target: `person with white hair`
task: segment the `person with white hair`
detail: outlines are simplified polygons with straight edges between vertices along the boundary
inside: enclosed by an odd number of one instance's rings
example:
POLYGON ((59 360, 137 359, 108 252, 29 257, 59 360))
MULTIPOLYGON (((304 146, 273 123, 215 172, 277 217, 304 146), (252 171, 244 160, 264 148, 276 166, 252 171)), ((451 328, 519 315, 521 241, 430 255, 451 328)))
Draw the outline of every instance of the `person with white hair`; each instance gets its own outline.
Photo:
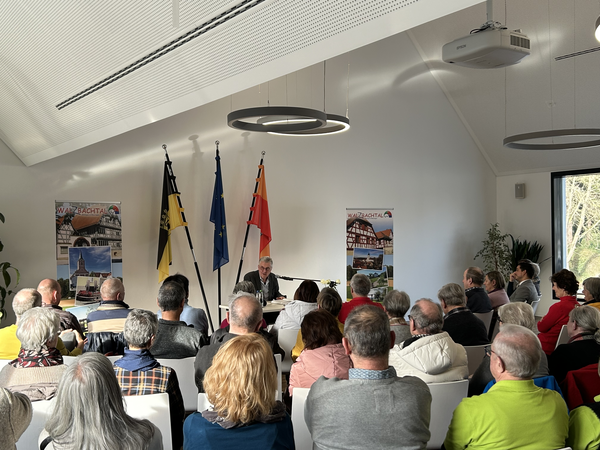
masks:
POLYGON ((17 337, 21 343, 21 348, 17 358, 6 365, 0 372, 0 387, 8 388, 14 392, 21 392, 28 396, 31 401, 46 400, 54 397, 60 379, 65 369, 61 353, 56 348, 60 324, 60 317, 50 308, 33 308, 22 314, 17 327, 17 337))
POLYGON ((261 292, 263 301, 271 301, 275 299, 280 299, 284 298, 283 294, 279 291, 279 285, 276 276, 272 273, 273 261, 269 256, 264 256, 259 259, 258 266, 258 270, 249 272, 244 275, 244 281, 248 281, 252 282, 257 292, 261 292))
POLYGON ((532 378, 538 368, 542 351, 540 342, 532 331, 519 325, 504 325, 489 349, 491 370, 496 382, 486 394, 463 399, 454 411, 444 444, 445 450, 480 449, 486 448, 531 450, 564 448, 568 433, 569 421, 566 403, 558 392, 535 386, 532 378))

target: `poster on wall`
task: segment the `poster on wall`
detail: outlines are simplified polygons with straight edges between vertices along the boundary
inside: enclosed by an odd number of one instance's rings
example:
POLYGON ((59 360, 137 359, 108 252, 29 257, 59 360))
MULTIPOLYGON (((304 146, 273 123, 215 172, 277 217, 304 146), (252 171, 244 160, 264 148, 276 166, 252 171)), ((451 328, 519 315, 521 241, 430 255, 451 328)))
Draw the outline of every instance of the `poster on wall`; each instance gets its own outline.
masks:
POLYGON ((347 282, 347 290, 346 295, 347 299, 351 299, 350 280, 357 273, 364 274, 371 280, 372 288, 368 296, 375 301, 381 301, 389 291, 393 290, 393 226, 392 209, 346 209, 346 216, 347 282))
POLYGON ((102 282, 109 277, 118 277, 122 279, 122 253, 121 208, 120 203, 116 202, 107 203, 91 202, 63 202, 55 201, 56 239, 57 280, 61 285, 64 297, 75 298, 77 305, 83 305, 99 302, 99 292, 102 282))

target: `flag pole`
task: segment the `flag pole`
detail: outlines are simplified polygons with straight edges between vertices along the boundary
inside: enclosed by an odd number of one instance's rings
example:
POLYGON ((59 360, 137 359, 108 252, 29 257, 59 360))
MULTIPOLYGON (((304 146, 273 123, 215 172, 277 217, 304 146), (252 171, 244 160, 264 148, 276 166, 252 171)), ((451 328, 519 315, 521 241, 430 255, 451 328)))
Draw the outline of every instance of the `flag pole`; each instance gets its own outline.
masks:
MULTIPOLYGON (((193 260, 196 273, 203 299, 211 331, 214 332, 214 327, 207 301, 205 292, 200 273, 194 250, 188 226, 186 223, 185 228, 188 241, 193 260)), ((174 192, 179 194, 174 174, 172 168, 172 163, 169 158, 167 150, 167 145, 163 143, 162 147, 165 152, 165 156, 168 169, 169 177, 174 192)), ((180 209, 183 209, 180 195, 177 195, 178 204, 180 209)), ((185 213, 181 211, 182 218, 184 223, 186 222, 185 213)))
MULTIPOLYGON (((247 222, 247 226, 244 239, 243 246, 236 279, 236 284, 239 282, 245 254, 249 232, 250 227, 250 223, 247 222)), ((255 206, 256 198, 255 194, 257 193, 258 186, 261 173, 261 168, 260 168, 263 164, 264 156, 266 152, 262 150, 261 155, 261 159, 259 163, 259 167, 258 173, 256 178, 256 182, 253 194, 251 208, 255 206)), ((253 211, 252 208, 249 215, 248 222, 252 219, 253 211)))
MULTIPOLYGON (((220 305, 221 305, 221 266, 220 264, 217 270, 218 272, 218 306, 219 304, 218 313, 218 319, 219 327, 222 321, 222 317, 220 305)), ((219 156, 219 141, 217 141, 219 140, 215 141, 216 147, 216 153, 217 159, 219 156)))

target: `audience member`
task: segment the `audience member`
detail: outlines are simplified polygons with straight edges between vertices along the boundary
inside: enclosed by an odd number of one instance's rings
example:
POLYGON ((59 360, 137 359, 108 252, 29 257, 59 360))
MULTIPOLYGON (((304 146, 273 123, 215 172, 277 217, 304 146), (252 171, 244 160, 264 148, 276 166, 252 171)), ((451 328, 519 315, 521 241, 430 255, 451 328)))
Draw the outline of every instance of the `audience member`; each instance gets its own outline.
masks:
MULTIPOLYGON (((185 322, 188 326, 192 326, 205 335, 208 335, 209 331, 209 326, 207 316, 204 310, 200 308, 195 308, 189 305, 189 281, 187 277, 181 274, 177 273, 166 278, 162 283, 173 281, 179 283, 184 288, 185 296, 184 306, 180 316, 180 321, 185 322)), ((159 309, 157 318, 162 319, 162 313, 159 309)))
POLYGON ((505 289, 506 283, 503 275, 498 271, 489 271, 486 275, 483 283, 491 303, 492 309, 497 310, 501 306, 510 302, 509 298, 505 289))
POLYGON ((465 346, 483 345, 489 344, 488 335, 485 324, 466 306, 466 301, 465 292, 461 286, 455 283, 450 283, 443 286, 438 292, 438 298, 444 313, 443 331, 447 332, 455 343, 465 346))
POLYGON ((67 368, 59 386, 53 411, 50 415, 40 436, 40 442, 47 443, 46 450, 60 449, 69 450, 92 449, 131 450, 162 450, 162 434, 150 421, 134 419, 126 413, 121 392, 109 360, 105 356, 92 352, 79 357, 67 368))
POLYGON ((63 331, 68 330, 72 330, 83 336, 84 332, 77 318, 71 313, 62 309, 59 305, 62 298, 62 289, 59 283, 53 279, 44 279, 38 285, 37 290, 42 296, 42 306, 53 309, 60 316, 60 329, 63 331))
POLYGON ((226 316, 230 324, 229 332, 222 329, 216 331, 211 337, 211 344, 203 347, 198 351, 195 362, 195 381, 198 388, 199 392, 203 392, 203 379, 208 369, 212 364, 213 358, 217 353, 223 344, 239 335, 244 335, 252 333, 259 333, 267 342, 271 348, 273 353, 283 353, 274 336, 266 332, 261 332, 260 328, 262 320, 262 307, 254 295, 243 292, 238 292, 233 298, 226 316))
POLYGON ((124 303, 125 291, 124 285, 119 278, 109 278, 102 283, 100 290, 102 301, 96 310, 89 313, 87 319, 89 333, 98 332, 110 332, 119 333, 123 331, 124 324, 130 311, 128 304, 124 303))
POLYGON ((525 302, 531 305, 534 301, 538 300, 539 295, 532 279, 536 273, 533 265, 530 260, 524 260, 520 260, 515 271, 510 275, 511 289, 509 290, 515 289, 512 293, 508 291, 509 298, 511 302, 525 302), (514 287, 517 282, 517 288, 514 287))
POLYGON ((162 318, 159 320, 158 329, 152 348, 152 353, 155 358, 163 358, 178 359, 195 356, 200 348, 209 340, 202 332, 186 325, 186 323, 179 320, 185 301, 185 292, 183 287, 177 282, 164 282, 159 290, 157 303, 162 312, 162 318))
POLYGON ((263 449, 295 449, 291 420, 283 404, 275 399, 274 394, 277 388, 277 371, 273 359, 272 352, 266 340, 257 334, 252 333, 235 337, 224 344, 215 355, 212 366, 207 370, 203 383, 208 401, 213 405, 213 409, 194 413, 186 419, 184 426, 185 450, 237 450, 242 448, 263 449))
MULTIPOLYGON (((233 290, 232 294, 236 294, 239 292, 245 292, 254 295, 256 294, 256 289, 251 281, 241 281, 236 284, 233 290)), ((229 330, 229 323, 227 317, 221 322, 220 327, 221 329, 225 329, 227 333, 229 330)), ((262 321, 261 329, 267 329, 267 324, 264 317, 262 321)), ((213 339, 214 333, 211 337, 211 343, 213 343, 213 339)))
POLYGON ((387 315, 379 308, 366 305, 355 308, 348 316, 345 327, 345 336, 342 342, 346 352, 352 360, 354 368, 349 369, 349 380, 319 378, 311 387, 305 406, 305 420, 312 437, 315 449, 341 450, 374 448, 381 449, 425 449, 430 436, 429 426, 430 418, 431 394, 425 383, 416 377, 398 377, 393 367, 388 364, 388 356, 392 338, 387 315))
MULTIPOLYGON (((525 302, 508 303, 500 307, 498 311, 501 331, 504 325, 508 324, 519 325, 536 332, 536 326, 533 308, 525 302)), ((469 385, 468 396, 479 395, 483 393, 488 383, 494 379, 490 369, 490 357, 486 354, 481 363, 469 381, 469 385)), ((542 352, 539 366, 533 378, 543 377, 549 375, 548 362, 546 355, 542 352)))
POLYGON ((342 379, 348 379, 348 371, 351 366, 351 360, 345 352, 342 342, 343 335, 340 331, 335 317, 323 309, 319 309, 308 313, 304 318, 301 327, 304 344, 304 349, 296 361, 291 367, 289 382, 289 393, 293 396, 293 389, 297 387, 304 388, 310 388, 317 379, 322 376, 329 378, 336 377, 342 379))
POLYGON ((54 397, 60 379, 65 369, 62 356, 56 348, 60 324, 60 317, 50 308, 33 308, 24 312, 19 321, 16 334, 21 344, 18 358, 7 364, 0 372, 0 387, 5 387, 14 392, 20 392, 28 396, 31 401, 48 400, 54 397))
MULTIPOLYGON (((337 325, 343 336, 344 326, 337 318, 342 306, 342 300, 336 289, 328 287, 324 287, 317 297, 317 301, 318 309, 322 309, 332 314, 336 319, 337 325)), ((304 347, 301 328, 298 332, 296 343, 292 351, 292 360, 295 361, 301 353, 304 347)))
POLYGON ((272 273, 273 261, 269 256, 264 256, 259 259, 258 270, 250 272, 245 274, 244 279, 246 281, 251 281, 253 284, 257 293, 260 293, 263 301, 271 301, 274 299, 281 299, 285 297, 279 292, 279 287, 277 277, 272 273))
MULTIPOLYGON (((569 435, 566 444, 574 450, 595 450, 600 448, 600 396, 596 396, 595 403, 579 406, 571 411, 569 417, 569 435)), ((600 365, 598 374, 600 375, 600 365)))
POLYGON ((114 362, 114 371, 122 392, 124 396, 135 395, 147 395, 167 392, 169 396, 169 406, 173 449, 180 449, 183 444, 183 424, 185 413, 184 404, 176 372, 170 367, 163 366, 152 356, 151 349, 158 327, 158 321, 156 315, 152 312, 140 309, 132 309, 124 325, 124 336, 128 346, 123 357, 114 362))
POLYGON ((316 300, 319 293, 319 289, 315 281, 305 280, 299 286, 294 295, 294 300, 287 304, 283 310, 279 314, 271 330, 271 332, 276 334, 279 329, 299 329, 305 315, 309 312, 317 309, 317 304, 316 300))
POLYGON ((538 337, 541 343, 543 351, 549 356, 554 350, 562 327, 568 323, 570 310, 580 305, 577 301, 576 296, 579 284, 573 272, 563 269, 551 276, 553 290, 560 301, 552 305, 545 316, 538 322, 537 327, 539 332, 538 337))
POLYGON ((383 306, 379 303, 374 302, 367 297, 372 287, 370 279, 366 275, 360 274, 355 274, 350 281, 350 285, 352 300, 348 302, 343 303, 340 313, 338 315, 338 319, 343 325, 345 322, 347 317, 352 310, 358 306, 367 305, 375 306, 383 309, 383 306))
POLYGON ((467 300, 466 305, 469 310, 474 313, 486 313, 492 310, 491 302, 485 290, 482 286, 484 281, 484 275, 482 270, 478 267, 470 267, 463 273, 463 284, 467 300))
POLYGON ((558 392, 534 386, 532 378, 538 367, 541 355, 540 342, 531 330, 517 325, 504 325, 492 344, 490 351, 490 367, 496 383, 486 394, 463 399, 454 412, 444 444, 446 450, 495 448, 493 449, 519 449, 523 450, 556 449, 564 447, 568 432, 568 412, 565 402, 558 392))
POLYGON ((391 331, 393 331, 395 335, 395 341, 392 342, 392 345, 398 344, 411 337, 410 328, 404 317, 410 307, 410 297, 405 291, 391 290, 384 298, 382 303, 384 311, 385 311, 389 318, 391 331))
POLYGON ((16 443, 29 425, 32 419, 32 408, 31 403, 27 396, 21 393, 13 393, 9 390, 4 388, 0 388, 0 422, 0 449, 7 450, 16 450, 16 443))
POLYGON ((600 311, 600 277, 590 277, 583 281, 583 291, 585 303, 582 305, 588 305, 596 308, 600 311))
POLYGON ((466 351, 463 346, 455 343, 447 332, 443 332, 443 315, 441 306, 428 299, 419 299, 410 311, 409 324, 412 337, 399 344, 393 346, 389 353, 389 362, 395 369, 398 376, 412 375, 420 378, 427 383, 454 381, 468 378, 468 368, 466 351))
POLYGON ((568 344, 559 345, 548 358, 550 374, 554 376, 559 383, 563 381, 569 371, 576 370, 597 362, 600 357, 600 311, 588 305, 574 308, 569 314, 569 319, 566 325, 569 337, 568 344))

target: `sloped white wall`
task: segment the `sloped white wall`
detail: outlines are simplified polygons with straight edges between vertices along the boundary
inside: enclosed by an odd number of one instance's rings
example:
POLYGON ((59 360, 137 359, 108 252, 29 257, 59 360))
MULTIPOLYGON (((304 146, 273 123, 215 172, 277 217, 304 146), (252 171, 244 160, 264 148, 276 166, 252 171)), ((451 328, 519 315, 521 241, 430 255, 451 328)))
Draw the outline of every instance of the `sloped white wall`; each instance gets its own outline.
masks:
MULTIPOLYGON (((7 247, 0 256, 22 269, 22 287, 36 286, 43 277, 56 277, 53 201, 122 201, 124 279, 128 304, 154 310, 157 287, 156 257, 163 160, 162 143, 168 144, 214 321, 217 314, 217 274, 212 272, 212 224, 208 222, 214 179, 214 140, 220 140, 231 262, 223 268, 223 292, 229 292, 234 284, 260 153, 264 150, 273 240, 271 247, 276 273, 295 277, 345 279, 345 209, 358 207, 393 208, 395 221, 395 287, 407 291, 413 299, 433 297, 444 283, 461 282, 464 269, 471 264, 489 224, 496 220, 496 179, 407 37, 401 34, 352 52, 328 62, 328 73, 340 73, 342 87, 345 83, 346 66, 350 64, 350 103, 351 131, 342 135, 314 138, 292 138, 240 132, 226 127, 226 114, 242 100, 233 96, 26 169, 6 147, 0 146, 0 211, 6 215, 7 223, 0 226, 0 237, 7 247)), ((174 231, 172 273, 180 271, 195 279, 184 230, 174 231)), ((258 232, 252 228, 243 273, 256 267, 258 232)), ((192 281, 191 304, 201 306, 199 287, 192 281)), ((298 283, 281 282, 282 291, 291 297, 298 283)), ((344 114, 343 106, 328 111, 344 114)))

